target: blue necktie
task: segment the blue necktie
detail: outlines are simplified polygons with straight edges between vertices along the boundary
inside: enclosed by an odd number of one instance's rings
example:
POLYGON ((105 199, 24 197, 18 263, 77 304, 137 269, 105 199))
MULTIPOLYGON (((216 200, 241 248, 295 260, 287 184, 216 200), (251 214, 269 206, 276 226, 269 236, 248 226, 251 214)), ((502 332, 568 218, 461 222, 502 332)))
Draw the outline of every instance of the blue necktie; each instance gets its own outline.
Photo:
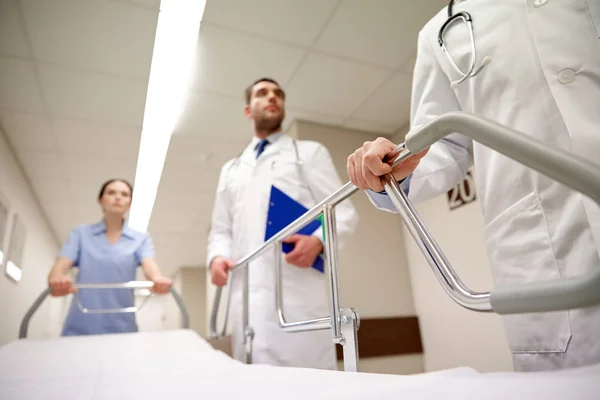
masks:
POLYGON ((256 158, 257 158, 262 154, 265 149, 270 143, 267 139, 261 139, 256 146, 257 153, 256 158))

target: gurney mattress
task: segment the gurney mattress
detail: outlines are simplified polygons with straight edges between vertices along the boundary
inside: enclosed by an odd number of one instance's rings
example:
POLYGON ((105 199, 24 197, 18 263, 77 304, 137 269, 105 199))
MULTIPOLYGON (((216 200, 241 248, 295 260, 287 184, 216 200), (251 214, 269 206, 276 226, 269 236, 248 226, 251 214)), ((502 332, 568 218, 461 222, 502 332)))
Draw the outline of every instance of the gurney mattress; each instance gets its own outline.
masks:
POLYGON ((438 372, 405 376, 316 370, 252 365, 245 365, 212 348, 205 340, 190 330, 170 331, 36 340, 30 339, 16 341, 0 348, 0 399, 95 399, 229 399, 240 398, 263 399, 349 399, 600 399, 600 365, 572 370, 541 373, 479 373, 469 367, 438 372))

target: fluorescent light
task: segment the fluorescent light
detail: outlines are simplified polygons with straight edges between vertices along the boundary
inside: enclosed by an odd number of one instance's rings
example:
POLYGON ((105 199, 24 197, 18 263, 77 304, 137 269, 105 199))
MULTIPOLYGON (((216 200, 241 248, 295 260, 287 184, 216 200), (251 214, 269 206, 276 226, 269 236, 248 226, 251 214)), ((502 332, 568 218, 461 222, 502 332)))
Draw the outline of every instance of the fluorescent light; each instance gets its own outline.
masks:
POLYGON ((1 266, 4 260, 4 254, 2 250, 0 250, 0 264, 1 266))
POLYGON ((6 268, 6 272, 8 276, 17 282, 21 281, 22 275, 22 270, 11 261, 9 260, 7 263, 6 268))
POLYGON ((159 13, 147 94, 134 186, 134 195, 128 223, 132 228, 142 232, 147 231, 171 136, 184 105, 185 93, 192 70, 200 24, 207 1, 191 0, 162 0, 159 13))

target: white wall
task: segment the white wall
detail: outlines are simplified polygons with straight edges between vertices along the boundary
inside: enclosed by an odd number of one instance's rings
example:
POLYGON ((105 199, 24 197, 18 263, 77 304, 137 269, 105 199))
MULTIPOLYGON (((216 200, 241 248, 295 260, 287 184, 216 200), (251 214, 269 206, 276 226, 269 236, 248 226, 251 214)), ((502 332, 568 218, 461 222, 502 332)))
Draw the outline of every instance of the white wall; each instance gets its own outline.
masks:
POLYGON ((181 279, 181 295, 188 309, 190 322, 190 329, 194 330, 201 336, 206 336, 207 332, 207 323, 206 319, 207 313, 206 278, 206 269, 203 267, 185 267, 180 269, 181 279))
MULTIPOLYGON (((512 370, 512 363, 500 316, 493 314, 484 314, 464 309, 452 301, 439 284, 430 267, 406 228, 404 227, 407 255, 416 310, 419 318, 424 349, 424 365, 427 372, 457 367, 468 366, 482 372, 512 370)), ((464 283, 474 291, 488 291, 493 285, 489 264, 485 253, 483 235, 483 219, 478 201, 474 201, 450 212, 446 194, 423 203, 415 205, 425 224, 464 283)))
MULTIPOLYGON (((17 339, 20 323, 26 311, 47 285, 47 275, 55 260, 58 250, 58 243, 33 195, 29 185, 24 176, 8 143, 4 134, 0 130, 0 193, 12 211, 16 212, 25 223, 27 231, 22 265, 23 275, 21 281, 16 283, 6 276, 3 270, 0 276, 0 346, 17 339)), ((48 298, 32 319, 29 330, 29 337, 38 337, 55 336, 59 334, 62 322, 63 311, 65 303, 64 299, 48 298)))
MULTIPOLYGON (((182 325, 181 313, 171 293, 161 295, 153 295, 146 299, 146 296, 142 296, 136 297, 136 306, 139 310, 136 314, 136 318, 139 330, 143 332, 180 329, 182 325)), ((179 270, 170 278, 173 280, 173 287, 181 296, 183 285, 183 277, 179 270)), ((146 280, 142 268, 138 268, 136 280, 146 280)))
MULTIPOLYGON (((405 252, 401 220, 396 216, 376 210, 372 205, 364 193, 357 193, 350 199, 359 213, 360 221, 356 232, 340 253, 340 263, 341 271, 340 282, 342 307, 355 307, 361 317, 413 316, 415 312, 409 273, 405 252)), ((347 182, 346 163, 348 155, 367 140, 373 140, 376 136, 370 134, 299 121, 293 129, 299 139, 319 141, 329 149, 343 184, 347 182)), ((422 355, 399 356, 362 359, 359 366, 360 371, 403 374, 423 372, 423 359, 422 355)))

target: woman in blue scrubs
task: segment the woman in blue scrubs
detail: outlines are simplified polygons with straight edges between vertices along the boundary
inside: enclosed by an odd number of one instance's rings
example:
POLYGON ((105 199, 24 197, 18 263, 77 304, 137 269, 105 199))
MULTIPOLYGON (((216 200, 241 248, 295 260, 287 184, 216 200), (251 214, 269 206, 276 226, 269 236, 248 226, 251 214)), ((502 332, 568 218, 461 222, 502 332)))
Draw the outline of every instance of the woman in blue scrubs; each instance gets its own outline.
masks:
MULTIPOLYGON (((98 198, 104 217, 99 223, 77 226, 70 234, 60 253, 48 279, 52 296, 62 296, 77 292, 67 274, 71 267, 78 267, 79 271, 76 278, 78 283, 121 283, 135 280, 137 267, 141 265, 147 278, 155 284, 151 290, 156 293, 167 293, 173 282, 162 275, 154 258, 153 244, 149 234, 138 232, 128 227, 125 216, 131 204, 132 196, 132 187, 127 181, 115 179, 107 182, 102 186, 98 198)), ((74 298, 61 335, 66 336, 134 332, 138 330, 135 313, 115 313, 85 314, 81 312, 74 298)), ((90 310, 134 307, 134 297, 133 290, 125 289, 88 289, 80 291, 77 295, 82 305, 90 310)))

